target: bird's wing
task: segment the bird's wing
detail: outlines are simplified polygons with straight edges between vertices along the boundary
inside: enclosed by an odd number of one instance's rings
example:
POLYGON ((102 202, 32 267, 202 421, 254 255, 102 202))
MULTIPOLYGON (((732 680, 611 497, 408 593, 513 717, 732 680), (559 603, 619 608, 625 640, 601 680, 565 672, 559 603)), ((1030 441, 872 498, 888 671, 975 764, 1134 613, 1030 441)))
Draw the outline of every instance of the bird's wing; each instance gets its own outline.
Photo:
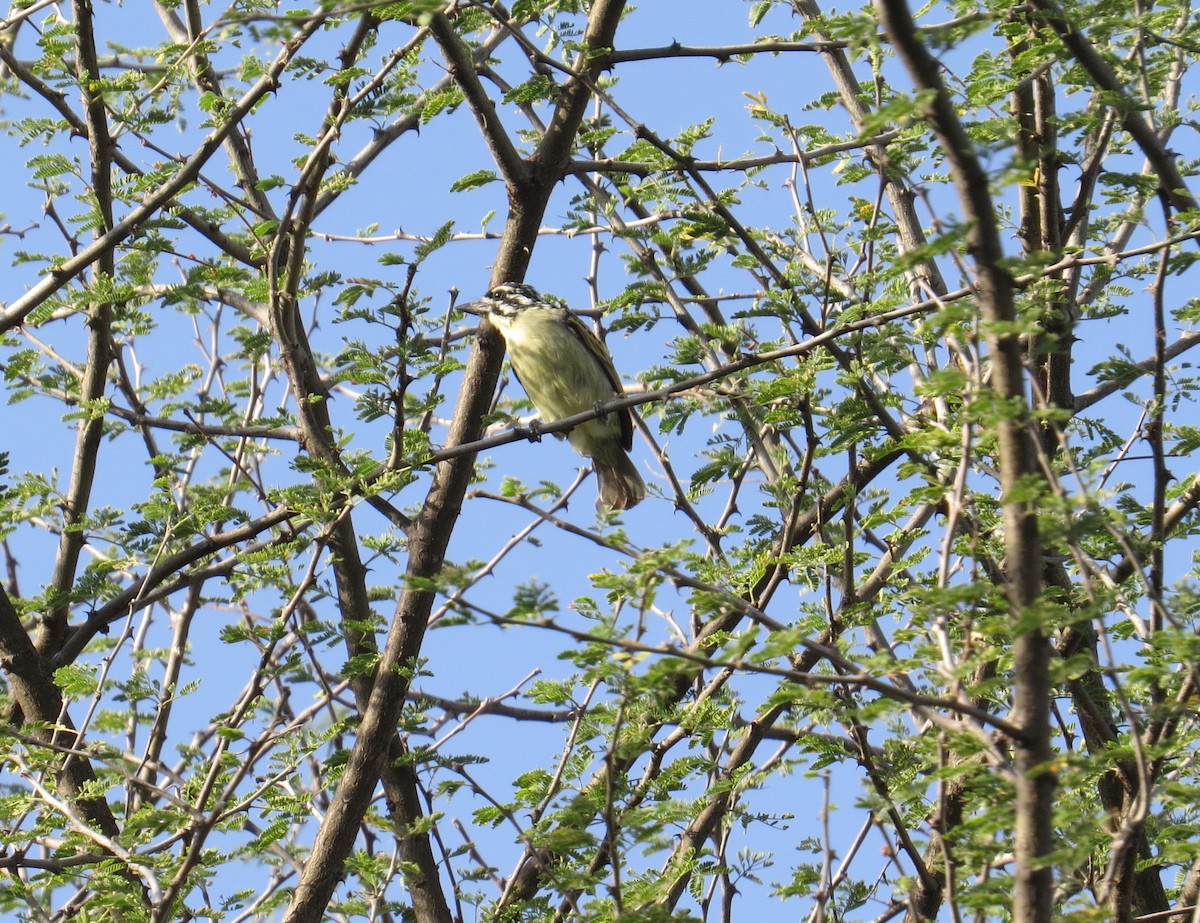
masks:
MULTIPOLYGON (((624 395, 623 386, 608 351, 604 345, 588 326, 573 313, 569 313, 569 328, 596 356, 600 357, 605 374, 612 386, 615 395, 619 397, 624 395)), ((621 445, 628 451, 632 449, 633 439, 633 429, 632 414, 628 407, 615 412, 621 429, 621 445)))

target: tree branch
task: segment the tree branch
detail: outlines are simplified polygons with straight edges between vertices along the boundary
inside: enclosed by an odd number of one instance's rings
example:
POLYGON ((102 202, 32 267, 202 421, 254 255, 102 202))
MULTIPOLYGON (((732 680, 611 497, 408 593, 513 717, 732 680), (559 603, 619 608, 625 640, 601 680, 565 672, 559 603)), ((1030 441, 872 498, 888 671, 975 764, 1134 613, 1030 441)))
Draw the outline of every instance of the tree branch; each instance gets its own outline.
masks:
POLYGON ((1043 633, 1037 608, 1041 593, 1040 546, 1035 504, 1028 496, 1032 479, 1040 479, 1036 450, 1029 433, 1029 410, 1024 387, 1024 350, 1016 330, 1012 280, 1004 264, 1004 255, 986 175, 940 76, 940 66, 919 37, 905 0, 874 0, 884 29, 925 100, 922 114, 931 125, 950 166, 968 229, 966 242, 977 272, 978 296, 991 361, 992 387, 999 401, 997 423, 1005 550, 1005 573, 1013 630, 1014 722, 1021 730, 1016 742, 1017 753, 1015 918, 1023 923, 1050 923, 1054 909, 1052 867, 1042 860, 1053 850, 1053 775, 1046 769, 1051 756, 1049 719, 1050 693, 1050 647, 1043 633))
MULTIPOLYGON (((474 468, 474 452, 442 461, 435 470, 432 485, 408 535, 409 552, 404 589, 397 606, 351 753, 284 919, 284 923, 315 923, 322 918, 353 844, 389 750, 435 599, 429 583, 443 565, 446 549, 474 468)), ((587 100, 587 80, 568 88, 538 152, 554 159, 555 176, 549 176, 545 162, 536 179, 518 170, 512 159, 500 159, 502 169, 517 171, 508 176, 511 208, 504 241, 493 271, 495 281, 522 279, 552 187, 560 179, 587 100)), ((481 418, 490 404, 504 354, 499 335, 485 326, 472 351, 446 443, 450 449, 478 439, 481 418)), ((623 0, 600 0, 592 6, 585 38, 587 48, 610 47, 624 4, 623 0)), ((488 100, 476 97, 476 115, 485 131, 498 133, 488 141, 499 158, 512 158, 501 124, 487 116, 488 100)), ((444 23, 430 27, 457 69, 464 63, 457 34, 444 23)), ((467 95, 475 78, 473 63, 469 71, 459 69, 455 75, 467 95)), ((581 68, 594 67, 581 55, 581 68)))
POLYGON ((22 323, 27 316, 86 268, 134 234, 141 225, 157 214, 196 179, 203 167, 222 145, 227 137, 259 101, 278 87, 280 75, 309 38, 320 28, 323 18, 318 17, 306 23, 287 41, 268 69, 236 102, 231 103, 220 125, 209 133, 201 144, 169 179, 151 192, 118 223, 72 257, 59 263, 0 315, 0 332, 6 331, 22 323))
POLYGON ((1129 95, 1124 85, 1081 30, 1053 0, 1030 0, 1030 5, 1037 13, 1037 19, 1053 30, 1098 88, 1122 101, 1117 106, 1122 125, 1142 150, 1159 180, 1159 189, 1176 210, 1195 213, 1200 207, 1179 170, 1177 158, 1165 146, 1143 111, 1143 104, 1129 95))

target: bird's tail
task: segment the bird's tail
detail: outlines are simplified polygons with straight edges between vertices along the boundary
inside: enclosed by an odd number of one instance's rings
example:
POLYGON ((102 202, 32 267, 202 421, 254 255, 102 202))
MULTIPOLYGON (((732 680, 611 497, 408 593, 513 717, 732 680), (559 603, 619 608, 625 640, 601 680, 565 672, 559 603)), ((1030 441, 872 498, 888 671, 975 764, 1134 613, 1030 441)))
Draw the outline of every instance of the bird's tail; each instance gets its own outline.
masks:
POLYGON ((632 460, 627 453, 618 446, 614 446, 614 451, 603 453, 603 457, 593 456, 593 464, 598 480, 599 503, 615 510, 629 509, 639 503, 646 496, 646 487, 632 460))

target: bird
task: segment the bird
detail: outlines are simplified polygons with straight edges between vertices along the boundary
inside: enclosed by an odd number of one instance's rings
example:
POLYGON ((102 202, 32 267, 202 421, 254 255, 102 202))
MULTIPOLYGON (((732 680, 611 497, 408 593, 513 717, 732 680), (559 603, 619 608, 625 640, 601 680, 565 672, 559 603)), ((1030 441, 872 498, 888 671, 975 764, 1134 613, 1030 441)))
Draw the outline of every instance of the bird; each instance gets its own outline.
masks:
MULTIPOLYGON (((610 355, 595 334, 566 306, 544 298, 531 285, 509 282, 493 286, 482 299, 459 307, 465 312, 487 317, 504 338, 512 370, 544 421, 550 423, 589 410, 624 393, 610 355)), ((621 408, 574 426, 566 436, 576 452, 592 460, 598 483, 598 504, 618 511, 635 507, 646 495, 646 486, 628 452, 632 450, 633 420, 629 408, 621 408)))

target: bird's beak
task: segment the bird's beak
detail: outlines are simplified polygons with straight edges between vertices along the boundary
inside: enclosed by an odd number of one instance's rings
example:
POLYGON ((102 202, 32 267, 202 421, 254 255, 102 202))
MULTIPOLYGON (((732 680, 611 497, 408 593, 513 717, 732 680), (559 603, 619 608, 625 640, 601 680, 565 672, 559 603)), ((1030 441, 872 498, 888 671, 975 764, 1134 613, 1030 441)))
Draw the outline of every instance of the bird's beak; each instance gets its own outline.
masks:
POLYGON ((455 309, 462 312, 479 316, 484 316, 489 312, 483 307, 481 302, 475 301, 460 305, 456 305, 455 309))

